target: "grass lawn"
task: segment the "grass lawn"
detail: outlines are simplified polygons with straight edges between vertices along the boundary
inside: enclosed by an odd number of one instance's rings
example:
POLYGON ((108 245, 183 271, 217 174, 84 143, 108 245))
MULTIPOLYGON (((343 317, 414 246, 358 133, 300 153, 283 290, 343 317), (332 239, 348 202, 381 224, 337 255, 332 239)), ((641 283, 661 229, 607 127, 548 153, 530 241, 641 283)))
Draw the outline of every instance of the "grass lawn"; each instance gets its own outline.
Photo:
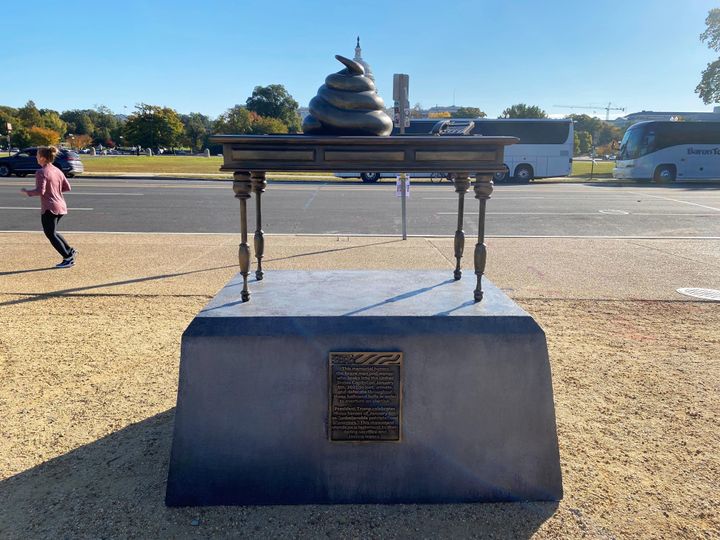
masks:
MULTIPOLYGON (((604 178, 612 178, 612 171, 615 161, 599 161, 601 162, 596 162, 592 168, 593 172, 593 178, 597 177, 604 178)), ((574 177, 590 177, 592 163, 589 161, 573 161, 571 176, 574 177)))
MULTIPOLYGON (((230 173, 223 173, 219 170, 222 163, 222 157, 170 156, 89 156, 83 155, 81 158, 87 173, 117 173, 130 174, 135 173, 197 175, 220 175, 230 177, 230 173)), ((571 177, 576 178, 590 178, 591 162, 587 161, 573 161, 571 177)), ((593 178, 611 178, 614 162, 603 161, 595 163, 593 173, 593 178)), ((306 175, 311 176, 326 176, 330 179, 335 177, 329 173, 291 173, 294 177, 306 175)), ((288 176, 277 173, 270 176, 288 176)))
MULTIPOLYGON (((139 173, 178 175, 207 175, 231 178, 231 173, 219 171, 223 161, 223 157, 168 156, 92 156, 82 155, 81 157, 86 173, 117 173, 128 174, 139 173)), ((311 176, 326 176, 331 179, 335 177, 329 173, 291 173, 294 177, 306 175, 311 176)), ((284 176, 280 173, 268 173, 272 177, 284 176)))

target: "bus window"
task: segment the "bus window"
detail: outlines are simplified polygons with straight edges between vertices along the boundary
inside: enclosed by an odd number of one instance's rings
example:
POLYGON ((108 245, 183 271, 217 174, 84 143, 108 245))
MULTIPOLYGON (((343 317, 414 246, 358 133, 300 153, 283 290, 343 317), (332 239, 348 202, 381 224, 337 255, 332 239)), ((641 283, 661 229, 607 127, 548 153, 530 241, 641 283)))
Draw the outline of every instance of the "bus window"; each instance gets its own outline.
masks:
POLYGON ((620 154, 619 158, 622 160, 626 160, 635 159, 640 156, 640 150, 643 137, 643 129, 638 128, 636 129, 628 129, 626 132, 621 145, 620 154))
POLYGON ((655 151, 655 134, 653 131, 649 131, 642 139, 642 143, 638 149, 638 153, 637 157, 639 157, 655 151))

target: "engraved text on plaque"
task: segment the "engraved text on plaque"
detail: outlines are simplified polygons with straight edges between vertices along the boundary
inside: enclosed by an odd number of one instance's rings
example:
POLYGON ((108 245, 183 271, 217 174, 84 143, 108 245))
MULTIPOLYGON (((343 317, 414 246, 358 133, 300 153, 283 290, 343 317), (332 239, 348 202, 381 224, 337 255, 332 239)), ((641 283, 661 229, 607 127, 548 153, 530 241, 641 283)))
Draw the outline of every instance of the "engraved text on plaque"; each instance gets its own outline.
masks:
POLYGON ((329 411, 329 437, 331 441, 401 441, 401 375, 403 352, 331 352, 329 360, 330 394, 329 411))

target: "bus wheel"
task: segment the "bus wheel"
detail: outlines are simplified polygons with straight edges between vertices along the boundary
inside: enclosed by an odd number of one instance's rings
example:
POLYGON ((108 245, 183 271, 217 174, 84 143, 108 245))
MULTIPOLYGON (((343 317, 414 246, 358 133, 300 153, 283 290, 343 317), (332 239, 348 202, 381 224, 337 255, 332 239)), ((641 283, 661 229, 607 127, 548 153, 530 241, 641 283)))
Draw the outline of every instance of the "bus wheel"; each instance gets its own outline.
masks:
POLYGON ((671 182, 675 181, 676 177, 676 170, 674 165, 661 165, 656 168, 653 179, 656 182, 671 182))
POLYGON ((532 167, 529 165, 520 165, 516 168, 514 177, 518 181, 522 183, 529 183, 534 176, 532 167))
POLYGON ((504 170, 493 174, 493 178, 494 182, 498 183, 502 183, 507 181, 508 179, 509 171, 507 167, 508 166, 504 166, 504 170))
POLYGON ((364 172, 360 175, 363 182, 372 183, 374 183, 378 181, 380 177, 380 173, 378 172, 364 172))

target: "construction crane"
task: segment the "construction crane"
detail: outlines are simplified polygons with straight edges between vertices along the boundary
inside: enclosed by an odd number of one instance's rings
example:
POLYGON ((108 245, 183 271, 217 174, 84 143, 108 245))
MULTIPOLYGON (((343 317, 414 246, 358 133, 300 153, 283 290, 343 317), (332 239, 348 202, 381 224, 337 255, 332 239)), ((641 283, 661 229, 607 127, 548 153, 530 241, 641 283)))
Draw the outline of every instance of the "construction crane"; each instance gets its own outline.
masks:
POLYGON ((607 106, 578 106, 558 105, 554 105, 554 107, 570 108, 575 109, 594 109, 594 111, 598 109, 604 109, 606 113, 606 121, 609 121, 609 115, 610 111, 625 111, 625 107, 613 107, 612 103, 608 102, 607 106))

